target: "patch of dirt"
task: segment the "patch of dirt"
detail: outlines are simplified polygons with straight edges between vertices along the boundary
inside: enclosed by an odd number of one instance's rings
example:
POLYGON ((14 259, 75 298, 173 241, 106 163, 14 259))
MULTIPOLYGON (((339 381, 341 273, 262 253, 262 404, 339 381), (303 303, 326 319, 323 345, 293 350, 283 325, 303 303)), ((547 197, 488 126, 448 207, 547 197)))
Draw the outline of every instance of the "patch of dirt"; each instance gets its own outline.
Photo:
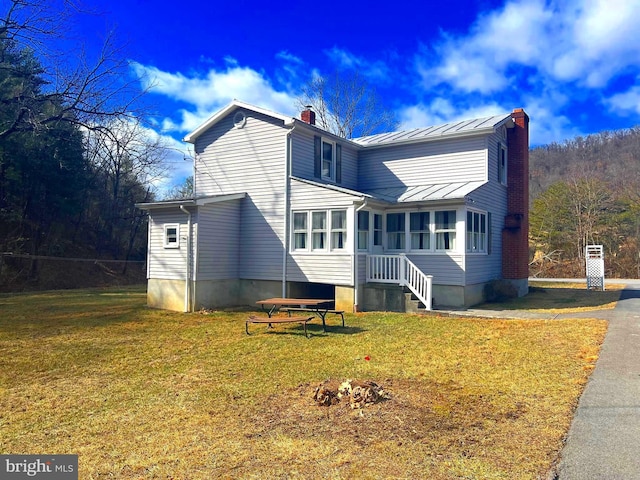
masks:
POLYGON ((454 384, 439 384, 416 380, 386 379, 375 383, 384 389, 385 395, 376 402, 355 409, 350 406, 350 402, 339 402, 328 406, 318 405, 314 399, 318 384, 303 384, 294 389, 266 398, 259 413, 250 420, 255 430, 244 435, 251 438, 280 433, 298 438, 338 438, 362 446, 381 440, 394 441, 400 444, 407 442, 424 442, 447 443, 451 446, 478 442, 485 437, 484 428, 493 428, 496 423, 515 421, 527 411, 524 405, 514 402, 503 408, 496 404, 488 397, 466 394, 461 387, 454 384))

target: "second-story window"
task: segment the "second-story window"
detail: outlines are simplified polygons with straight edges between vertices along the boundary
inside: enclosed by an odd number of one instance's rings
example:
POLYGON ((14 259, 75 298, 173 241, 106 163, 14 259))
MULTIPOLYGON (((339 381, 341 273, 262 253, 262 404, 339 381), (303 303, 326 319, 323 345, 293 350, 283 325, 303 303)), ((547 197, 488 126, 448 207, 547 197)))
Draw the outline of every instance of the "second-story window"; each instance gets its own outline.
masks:
POLYGON ((504 145, 500 144, 498 146, 498 179, 501 184, 507 185, 507 151, 504 145))
POLYGON ((323 139, 322 142, 322 178, 324 179, 333 180, 334 164, 334 152, 335 148, 334 144, 323 139))
POLYGON ((314 137, 314 176, 319 179, 331 181, 337 183, 342 183, 342 148, 341 144, 335 142, 318 136, 314 137))

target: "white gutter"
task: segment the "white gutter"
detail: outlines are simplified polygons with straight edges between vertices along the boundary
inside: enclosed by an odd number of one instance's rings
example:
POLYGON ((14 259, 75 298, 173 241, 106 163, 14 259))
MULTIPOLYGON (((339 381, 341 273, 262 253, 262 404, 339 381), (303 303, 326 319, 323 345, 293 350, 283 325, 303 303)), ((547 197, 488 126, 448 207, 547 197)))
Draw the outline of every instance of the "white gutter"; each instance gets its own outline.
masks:
POLYGON ((191 290, 190 286, 191 268, 190 262, 191 244, 191 234, 192 214, 183 206, 185 205, 180 205, 179 207, 181 211, 185 213, 188 217, 187 245, 186 262, 186 272, 185 287, 184 308, 184 312, 190 312, 190 296, 191 290))
POLYGON ((359 296, 358 279, 358 259, 359 255, 358 244, 358 212, 367 206, 367 199, 365 198, 362 204, 355 211, 355 218, 354 253, 354 313, 358 312, 358 300, 359 296))
POLYGON ((287 259, 289 247, 289 237, 290 221, 289 217, 290 199, 290 179, 292 152, 292 142, 291 135, 297 126, 297 122, 292 122, 293 126, 286 135, 285 140, 285 158, 284 181, 285 186, 284 191, 284 202, 283 206, 284 224, 283 252, 282 259, 282 299, 287 297, 286 287, 287 281, 287 259))

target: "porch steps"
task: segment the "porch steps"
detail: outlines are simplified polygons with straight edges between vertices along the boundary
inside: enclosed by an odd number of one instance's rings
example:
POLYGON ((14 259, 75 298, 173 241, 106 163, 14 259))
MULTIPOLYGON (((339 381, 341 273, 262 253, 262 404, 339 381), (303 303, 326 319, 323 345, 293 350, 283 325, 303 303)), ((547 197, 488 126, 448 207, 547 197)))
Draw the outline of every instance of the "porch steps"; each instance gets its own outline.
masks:
POLYGON ((408 313, 427 313, 430 312, 426 309, 424 304, 419 300, 417 298, 408 288, 402 287, 404 292, 405 302, 405 311, 408 313))

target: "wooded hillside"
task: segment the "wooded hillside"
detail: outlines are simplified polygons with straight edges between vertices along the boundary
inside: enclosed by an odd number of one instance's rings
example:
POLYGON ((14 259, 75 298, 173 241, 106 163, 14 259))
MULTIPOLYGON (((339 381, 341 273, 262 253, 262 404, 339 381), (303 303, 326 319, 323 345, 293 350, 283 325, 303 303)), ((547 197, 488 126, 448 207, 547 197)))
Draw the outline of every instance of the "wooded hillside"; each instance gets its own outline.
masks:
POLYGON ((150 183, 162 168, 165 151, 159 141, 148 138, 142 125, 143 116, 133 107, 140 94, 126 82, 127 62, 108 37, 99 58, 82 58, 76 50, 77 63, 60 63, 66 52, 54 51, 52 42, 66 26, 60 23, 68 18, 45 0, 14 0, 3 3, 0 21, 0 290, 12 291, 30 288, 80 287, 94 285, 126 273, 128 263, 113 263, 108 260, 140 260, 138 279, 144 280, 143 264, 146 253, 146 216, 135 207, 135 203, 154 200, 150 183), (81 259, 98 259, 106 261, 81 263, 81 259), (55 258, 75 258, 72 262, 55 258))
POLYGON ((640 126, 625 130, 604 132, 535 148, 530 151, 530 239, 531 259, 530 272, 532 276, 585 277, 584 250, 586 244, 600 244, 604 245, 606 277, 638 278, 640 269, 640 126))

